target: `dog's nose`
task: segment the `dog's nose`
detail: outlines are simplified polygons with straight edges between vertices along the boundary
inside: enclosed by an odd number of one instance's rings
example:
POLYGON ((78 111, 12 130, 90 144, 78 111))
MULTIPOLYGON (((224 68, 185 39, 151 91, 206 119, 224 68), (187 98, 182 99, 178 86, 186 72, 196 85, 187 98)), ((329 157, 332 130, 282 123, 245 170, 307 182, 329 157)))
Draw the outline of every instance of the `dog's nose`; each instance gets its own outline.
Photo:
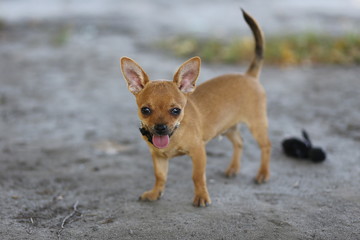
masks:
POLYGON ((161 134, 162 134, 166 133, 168 129, 167 126, 168 125, 162 124, 158 124, 154 126, 154 128, 156 132, 156 133, 161 134))

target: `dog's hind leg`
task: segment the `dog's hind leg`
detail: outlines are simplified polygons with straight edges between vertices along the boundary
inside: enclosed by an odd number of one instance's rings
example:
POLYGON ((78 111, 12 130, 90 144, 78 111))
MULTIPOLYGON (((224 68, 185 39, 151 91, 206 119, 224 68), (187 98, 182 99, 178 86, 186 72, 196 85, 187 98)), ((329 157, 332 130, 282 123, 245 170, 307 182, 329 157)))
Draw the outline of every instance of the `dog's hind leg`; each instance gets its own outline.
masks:
POLYGON ((243 145, 243 142, 239 131, 237 125, 236 125, 232 127, 225 133, 225 136, 229 139, 233 146, 233 154, 232 159, 226 171, 225 170, 225 175, 228 177, 234 177, 239 171, 243 145))
POLYGON ((257 183, 262 183, 268 181, 270 176, 270 163, 271 147, 271 143, 268 136, 268 123, 266 115, 261 116, 263 117, 257 118, 256 117, 257 120, 253 122, 249 125, 249 128, 254 138, 257 142, 261 151, 261 160, 260 167, 257 174, 256 179, 255 179, 257 183))

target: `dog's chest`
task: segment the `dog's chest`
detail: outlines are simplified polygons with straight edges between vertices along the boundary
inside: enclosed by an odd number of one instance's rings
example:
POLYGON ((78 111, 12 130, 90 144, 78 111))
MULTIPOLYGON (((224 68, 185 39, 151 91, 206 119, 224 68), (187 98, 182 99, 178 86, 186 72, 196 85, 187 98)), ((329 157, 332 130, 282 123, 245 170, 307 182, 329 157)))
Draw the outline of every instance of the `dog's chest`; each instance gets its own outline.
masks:
POLYGON ((180 156, 188 154, 188 151, 187 151, 180 147, 178 148, 173 148, 169 147, 165 149, 156 149, 155 147, 154 151, 156 154, 157 155, 160 157, 168 159, 178 156, 180 156))

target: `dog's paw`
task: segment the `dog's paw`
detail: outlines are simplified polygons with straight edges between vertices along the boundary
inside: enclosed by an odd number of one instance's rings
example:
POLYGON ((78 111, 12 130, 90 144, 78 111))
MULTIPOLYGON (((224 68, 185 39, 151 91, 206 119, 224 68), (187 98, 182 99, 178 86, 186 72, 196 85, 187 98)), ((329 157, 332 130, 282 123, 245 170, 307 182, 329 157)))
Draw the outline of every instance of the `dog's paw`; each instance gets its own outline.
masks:
POLYGON ((159 200, 162 195, 162 192, 151 190, 149 191, 147 191, 142 194, 139 198, 140 201, 152 201, 159 200))
POLYGON ((225 171, 225 176, 229 178, 235 177, 237 174, 239 170, 238 168, 230 167, 225 171))
POLYGON ((211 204, 211 200, 208 194, 204 194, 200 195, 195 195, 193 203, 193 206, 198 207, 206 207, 210 205, 211 204))
POLYGON ((268 169, 260 169, 255 179, 256 183, 260 184, 264 183, 268 181, 270 177, 270 174, 268 169))

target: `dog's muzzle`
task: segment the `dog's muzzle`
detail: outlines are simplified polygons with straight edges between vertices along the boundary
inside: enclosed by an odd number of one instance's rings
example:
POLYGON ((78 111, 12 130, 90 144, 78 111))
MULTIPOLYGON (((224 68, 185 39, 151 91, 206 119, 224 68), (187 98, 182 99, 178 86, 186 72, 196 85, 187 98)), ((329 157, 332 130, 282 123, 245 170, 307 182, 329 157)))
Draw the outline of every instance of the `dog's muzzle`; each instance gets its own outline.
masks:
POLYGON ((154 126, 155 134, 158 135, 162 136, 163 135, 171 135, 169 134, 169 130, 167 126, 168 125, 162 124, 158 124, 154 126))
MULTIPOLYGON (((155 125, 154 130, 155 130, 155 134, 160 135, 169 135, 169 137, 171 137, 179 126, 180 126, 180 123, 179 123, 177 124, 176 124, 173 130, 169 133, 169 129, 168 128, 165 124, 159 124, 155 125)), ((146 128, 145 128, 143 123, 141 121, 141 126, 139 129, 141 134, 146 137, 148 141, 152 144, 153 144, 152 140, 153 134, 146 128)))

